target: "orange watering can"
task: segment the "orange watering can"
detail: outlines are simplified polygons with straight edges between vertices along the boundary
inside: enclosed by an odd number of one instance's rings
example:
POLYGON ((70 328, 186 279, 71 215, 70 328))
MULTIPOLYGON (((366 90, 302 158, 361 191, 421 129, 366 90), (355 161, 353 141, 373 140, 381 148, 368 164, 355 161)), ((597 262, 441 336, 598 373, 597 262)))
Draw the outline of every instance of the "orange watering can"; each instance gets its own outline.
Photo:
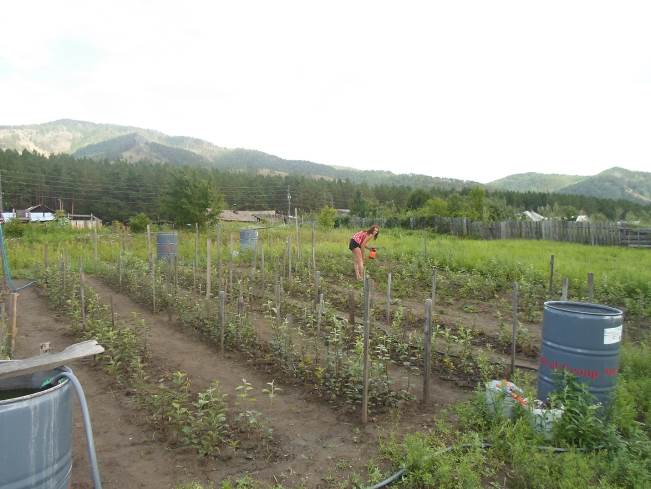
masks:
POLYGON ((376 248, 371 248, 369 254, 369 259, 375 259, 376 255, 376 248))

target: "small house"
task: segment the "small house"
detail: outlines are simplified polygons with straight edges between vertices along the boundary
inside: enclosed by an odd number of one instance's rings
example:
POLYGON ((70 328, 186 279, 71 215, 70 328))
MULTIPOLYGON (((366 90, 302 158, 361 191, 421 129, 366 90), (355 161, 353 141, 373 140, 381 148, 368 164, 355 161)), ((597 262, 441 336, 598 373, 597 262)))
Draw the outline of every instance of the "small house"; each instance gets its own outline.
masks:
POLYGON ((527 220, 535 222, 539 222, 547 219, 543 216, 533 211, 528 210, 523 212, 521 214, 525 220, 527 220))
POLYGON ((48 222, 53 221, 56 219, 54 211, 45 205, 40 204, 28 208, 23 210, 17 210, 15 215, 15 219, 24 222, 48 222))

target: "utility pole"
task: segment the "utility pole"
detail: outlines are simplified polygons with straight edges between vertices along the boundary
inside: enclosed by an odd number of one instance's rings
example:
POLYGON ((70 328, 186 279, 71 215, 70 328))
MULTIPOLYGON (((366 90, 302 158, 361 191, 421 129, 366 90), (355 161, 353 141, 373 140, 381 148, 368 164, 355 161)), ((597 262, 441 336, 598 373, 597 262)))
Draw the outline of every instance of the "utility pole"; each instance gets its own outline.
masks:
POLYGON ((291 197, 290 188, 288 185, 287 189, 287 193, 288 209, 287 213, 288 219, 291 217, 291 197))

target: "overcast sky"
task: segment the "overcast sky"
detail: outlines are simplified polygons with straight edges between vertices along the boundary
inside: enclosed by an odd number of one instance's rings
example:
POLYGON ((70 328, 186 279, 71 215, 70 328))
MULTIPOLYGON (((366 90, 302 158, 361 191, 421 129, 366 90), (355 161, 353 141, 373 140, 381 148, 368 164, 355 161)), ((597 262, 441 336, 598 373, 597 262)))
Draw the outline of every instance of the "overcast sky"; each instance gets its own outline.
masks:
POLYGON ((418 2, 258 1, 37 1, 3 2, 0 35, 0 124, 30 124, 65 118, 139 126, 172 134, 198 137, 222 146, 253 148, 283 157, 358 168, 420 173, 486 182, 513 173, 536 171, 548 173, 593 174, 615 165, 651 172, 651 2, 615 1, 475 1, 418 2))

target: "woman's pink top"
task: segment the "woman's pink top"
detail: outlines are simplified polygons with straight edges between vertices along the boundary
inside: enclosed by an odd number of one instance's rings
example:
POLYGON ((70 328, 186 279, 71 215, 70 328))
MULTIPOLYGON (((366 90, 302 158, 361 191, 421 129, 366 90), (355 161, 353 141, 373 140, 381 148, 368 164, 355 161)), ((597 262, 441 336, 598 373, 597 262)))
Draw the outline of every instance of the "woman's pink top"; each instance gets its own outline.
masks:
POLYGON ((366 231, 362 230, 354 234, 352 238, 355 242, 361 245, 368 235, 367 235, 366 231))

